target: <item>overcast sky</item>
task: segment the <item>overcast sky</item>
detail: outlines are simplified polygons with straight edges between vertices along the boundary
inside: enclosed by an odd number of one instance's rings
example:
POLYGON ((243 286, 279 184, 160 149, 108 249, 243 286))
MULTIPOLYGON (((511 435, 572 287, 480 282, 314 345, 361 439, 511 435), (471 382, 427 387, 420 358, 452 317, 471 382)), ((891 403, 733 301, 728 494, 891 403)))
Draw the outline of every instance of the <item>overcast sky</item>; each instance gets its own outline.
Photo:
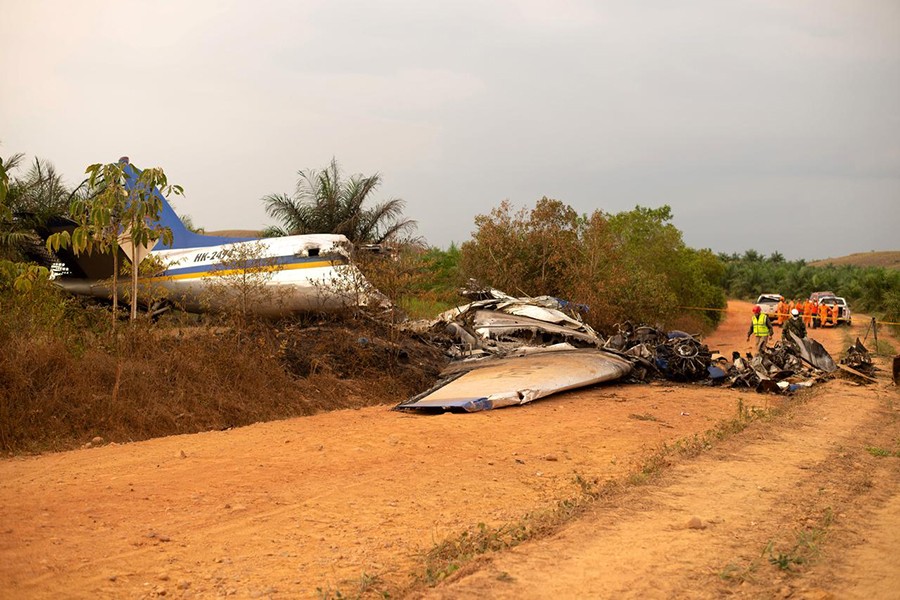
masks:
POLYGON ((51 160, 72 184, 80 181, 86 165, 128 155, 137 166, 159 166, 187 192, 177 207, 209 230, 259 228, 269 222, 260 199, 268 193, 292 192, 298 169, 323 168, 335 157, 347 173, 382 173, 383 183, 376 198, 401 197, 428 243, 441 247, 470 238, 474 217, 508 198, 515 206, 532 206, 542 195, 562 200, 581 212, 670 204, 687 244, 720 252, 780 251, 789 258, 821 258, 862 251, 900 249, 900 2, 896 0, 512 1, 256 1, 0 0, 0 157, 19 151, 51 160))

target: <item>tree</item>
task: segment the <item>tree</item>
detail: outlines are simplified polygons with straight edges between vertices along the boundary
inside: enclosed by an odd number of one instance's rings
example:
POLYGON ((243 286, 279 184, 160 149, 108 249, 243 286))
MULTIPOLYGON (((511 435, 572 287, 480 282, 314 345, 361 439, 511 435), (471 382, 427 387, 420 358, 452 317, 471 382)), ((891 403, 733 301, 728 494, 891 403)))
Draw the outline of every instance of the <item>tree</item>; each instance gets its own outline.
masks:
POLYGON ((0 156, 0 206, 5 206, 6 199, 9 187, 9 179, 8 170, 11 168, 10 159, 7 159, 5 165, 3 158, 0 156))
POLYGON ((7 204, 7 198, 9 190, 9 176, 8 171, 12 169, 21 157, 21 155, 15 155, 4 161, 0 156, 0 257, 8 253, 10 248, 14 247, 18 242, 20 238, 13 229, 14 224, 13 215, 7 204))
POLYGON ((224 313, 232 323, 240 341, 260 306, 278 314, 285 300, 286 290, 270 285, 271 279, 283 268, 278 263, 277 257, 267 256, 265 243, 258 241, 251 241, 238 244, 234 244, 224 251, 217 267, 216 277, 206 278, 205 283, 204 303, 210 308, 224 313))
MULTIPOLYGON (((580 216, 562 202, 544 197, 532 209, 511 213, 510 204, 504 201, 488 215, 479 215, 475 217, 476 230, 461 249, 461 267, 466 275, 510 293, 556 296, 591 307, 585 319, 593 326, 604 330, 625 319, 640 323, 662 323, 676 319, 686 322, 678 306, 723 307, 725 302, 721 287, 724 270, 719 259, 708 250, 694 250, 685 246, 681 232, 671 223, 672 213, 668 205, 654 209, 637 206, 634 210, 615 214, 607 214, 599 210, 580 216)), ((703 315, 711 325, 717 319, 718 313, 711 311, 703 315)))
POLYGON ((36 230, 42 228, 51 218, 65 215, 70 201, 78 190, 73 191, 68 188, 51 163, 36 157, 24 176, 12 178, 10 173, 19 168, 24 158, 24 154, 16 154, 9 157, 4 161, 0 158, 0 257, 15 260, 26 259, 40 243, 36 230))
POLYGON ((344 234, 353 244, 378 244, 397 239, 415 230, 415 221, 403 218, 404 200, 391 198, 370 208, 363 207, 371 193, 381 184, 381 175, 377 173, 367 177, 357 174, 344 179, 337 161, 333 159, 328 167, 322 171, 301 169, 293 197, 286 194, 271 194, 262 199, 269 215, 281 222, 281 226, 267 228, 266 235, 273 236, 322 233, 344 234))
POLYGON ((126 159, 116 163, 90 165, 86 170, 88 188, 91 192, 88 197, 73 200, 68 211, 77 224, 71 235, 66 231, 50 236, 47 241, 47 249, 54 250, 70 246, 76 255, 85 252, 90 253, 95 249, 102 253, 111 252, 113 262, 112 285, 113 321, 118 307, 118 277, 119 273, 118 252, 122 247, 132 264, 130 300, 132 321, 137 318, 139 265, 156 241, 162 239, 164 243, 171 243, 172 230, 159 224, 158 219, 163 206, 163 197, 173 194, 180 195, 184 192, 180 186, 170 184, 162 168, 138 169, 130 165, 126 159))
POLYGON ((522 209, 512 214, 509 201, 504 201, 488 215, 475 216, 476 229, 471 240, 464 243, 461 249, 461 266, 467 275, 483 283, 495 286, 507 292, 525 295, 563 295, 566 286, 568 269, 575 252, 579 235, 579 218, 574 209, 558 200, 542 197, 531 211, 522 209))

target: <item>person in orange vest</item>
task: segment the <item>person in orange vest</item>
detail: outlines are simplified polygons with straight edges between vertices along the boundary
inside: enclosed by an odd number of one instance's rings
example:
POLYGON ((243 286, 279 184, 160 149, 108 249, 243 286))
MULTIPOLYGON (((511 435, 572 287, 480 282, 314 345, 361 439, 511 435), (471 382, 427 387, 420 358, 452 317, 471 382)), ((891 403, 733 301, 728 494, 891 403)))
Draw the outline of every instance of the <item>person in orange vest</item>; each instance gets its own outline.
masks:
POLYGON ((812 301, 807 301, 807 308, 812 328, 816 328, 819 326, 818 315, 818 308, 816 303, 812 301))
POLYGON ((784 299, 782 298, 777 305, 775 317, 775 324, 780 325, 784 322, 784 316, 787 309, 787 305, 784 299))
POLYGON ((812 325, 812 303, 809 301, 804 301, 798 306, 798 310, 803 316, 804 326, 809 329, 812 325))
POLYGON ((828 309, 826 304, 822 303, 819 306, 818 317, 819 315, 819 322, 821 327, 825 327, 829 325, 828 322, 828 309))
POLYGON ((839 309, 837 304, 834 304, 829 307, 830 313, 830 321, 832 325, 836 327, 838 325, 839 309))

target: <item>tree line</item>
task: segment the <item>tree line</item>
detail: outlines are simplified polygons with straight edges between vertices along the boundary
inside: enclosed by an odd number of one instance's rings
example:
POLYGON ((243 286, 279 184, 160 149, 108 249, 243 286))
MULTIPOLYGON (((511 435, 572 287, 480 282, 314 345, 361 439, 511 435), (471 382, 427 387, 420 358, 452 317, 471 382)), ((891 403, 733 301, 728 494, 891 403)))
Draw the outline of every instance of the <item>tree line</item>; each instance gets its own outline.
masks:
POLYGON ((788 298, 805 298, 815 291, 833 291, 839 296, 847 298, 853 309, 871 314, 890 322, 900 322, 900 270, 877 267, 862 267, 850 265, 811 266, 804 260, 788 261, 778 252, 766 256, 754 250, 749 250, 742 254, 719 254, 719 259, 724 265, 723 287, 730 297, 754 299, 761 293, 779 293, 788 298))
MULTIPOLYGON (((723 308, 726 296, 753 299, 762 291, 800 298, 816 290, 830 289, 848 298, 857 309, 896 319, 900 316, 900 271, 848 266, 811 267, 802 260, 788 261, 778 252, 766 257, 754 250, 730 255, 688 247, 672 221, 672 209, 666 206, 611 213, 599 210, 583 215, 560 200, 543 197, 531 208, 516 209, 506 200, 487 213, 475 216, 472 238, 448 249, 428 248, 414 235, 415 222, 404 215, 405 202, 397 197, 374 203, 372 197, 382 182, 381 175, 346 175, 334 158, 325 169, 300 169, 293 194, 270 194, 261 199, 269 215, 277 221, 264 234, 342 233, 358 246, 383 245, 392 250, 379 256, 364 254, 357 257, 376 285, 418 314, 437 311, 456 302, 456 290, 471 280, 517 295, 553 295, 586 308, 585 319, 606 331, 624 320, 661 325, 704 328, 716 324, 719 313, 713 310, 687 313, 683 307, 723 308)), ((57 215, 68 215, 88 237, 62 241, 89 251, 93 239, 102 252, 118 246, 109 229, 120 230, 129 205, 124 201, 124 172, 114 173, 115 165, 91 165, 84 183, 74 189, 67 188, 51 164, 38 158, 22 175, 24 156, 16 154, 0 162, 0 258, 19 265, 28 259, 35 245, 35 230, 57 215), (91 207, 102 205, 101 219, 91 207), (118 225, 105 217, 119 218, 118 225)), ((145 214, 159 206, 139 206, 130 228, 140 233, 145 214)), ((23 274, 27 269, 7 265, 3 272, 23 274)), ((147 171, 160 174, 160 184, 169 187, 161 170, 147 171)), ((165 236, 165 230, 150 234, 165 236)))

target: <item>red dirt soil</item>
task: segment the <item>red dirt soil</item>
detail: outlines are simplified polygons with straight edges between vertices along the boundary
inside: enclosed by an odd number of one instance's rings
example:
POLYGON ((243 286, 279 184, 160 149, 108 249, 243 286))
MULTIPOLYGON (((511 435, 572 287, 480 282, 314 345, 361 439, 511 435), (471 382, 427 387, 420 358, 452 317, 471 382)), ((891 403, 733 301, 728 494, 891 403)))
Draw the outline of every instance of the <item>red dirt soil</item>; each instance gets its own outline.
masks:
MULTIPOLYGON (((900 583, 896 556, 880 554, 886 548, 897 549, 900 526, 900 458, 872 456, 866 445, 900 451, 896 390, 881 382, 867 387, 836 378, 799 397, 789 398, 694 385, 606 385, 563 394, 520 407, 471 414, 409 415, 390 411, 388 406, 341 411, 226 431, 180 436, 32 457, 10 458, 0 462, 0 598, 295 597, 350 597, 382 591, 447 598, 502 597, 717 597, 726 593, 750 596, 883 597, 900 583), (788 407, 783 417, 759 421, 697 457, 677 459, 656 478, 597 501, 591 510, 547 537, 477 560, 433 590, 413 583, 413 575, 422 571, 422 554, 435 544, 480 524, 517 524, 528 512, 545 510, 581 492, 574 478, 624 481, 663 445, 704 432, 737 414, 738 403, 763 408, 788 407), (817 539, 818 556, 785 572, 760 557, 770 542, 789 554, 794 529, 809 522, 827 533, 817 539), (692 516, 700 518, 700 530, 686 527, 692 516)), ((745 351, 749 304, 732 302, 727 320, 707 341, 712 349, 745 351)), ((847 329, 812 331, 836 356, 846 344, 847 329)))

